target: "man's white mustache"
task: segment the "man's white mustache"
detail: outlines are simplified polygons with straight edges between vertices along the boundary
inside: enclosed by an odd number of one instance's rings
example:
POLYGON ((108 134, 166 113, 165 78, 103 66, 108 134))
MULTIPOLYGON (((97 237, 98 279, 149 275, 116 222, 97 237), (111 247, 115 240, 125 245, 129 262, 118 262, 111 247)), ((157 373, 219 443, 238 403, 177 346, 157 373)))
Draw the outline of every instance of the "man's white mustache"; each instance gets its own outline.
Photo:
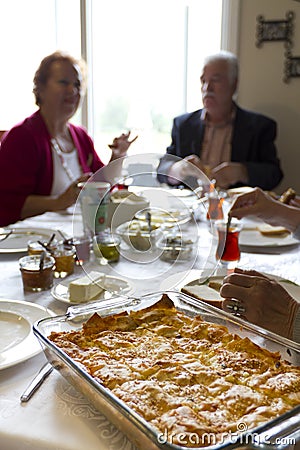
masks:
POLYGON ((215 94, 213 93, 207 92, 209 93, 206 93, 202 96, 205 98, 210 97, 214 98, 215 96, 215 94))

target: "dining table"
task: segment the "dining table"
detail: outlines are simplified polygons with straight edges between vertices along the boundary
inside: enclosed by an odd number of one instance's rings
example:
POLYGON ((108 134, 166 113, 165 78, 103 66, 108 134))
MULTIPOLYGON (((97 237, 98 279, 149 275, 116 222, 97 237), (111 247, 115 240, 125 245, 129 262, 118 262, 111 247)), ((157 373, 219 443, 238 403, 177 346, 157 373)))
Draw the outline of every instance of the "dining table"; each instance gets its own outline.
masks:
MULTIPOLYGON (((5 345, 11 339, 10 358, 8 362, 1 360, 1 354, 4 350, 0 347, 0 450, 127 450, 136 449, 135 445, 130 436, 126 436, 98 410, 57 371, 53 370, 28 402, 21 402, 20 397, 35 376, 46 362, 46 358, 35 335, 31 336, 32 351, 27 347, 21 356, 14 355, 14 349, 17 345, 13 338, 17 324, 12 322, 11 327, 5 335, 5 345)), ((24 291, 18 260, 27 253, 25 248, 9 247, 9 236, 5 241, 5 246, 0 246, 0 324, 1 328, 1 304, 6 303, 22 313, 28 304, 30 315, 35 306, 43 316, 64 315, 71 303, 59 294, 59 287, 64 288, 70 280, 82 276, 94 270, 102 272, 117 282, 122 281, 120 295, 139 297, 154 291, 179 290, 186 283, 204 274, 211 276, 226 274, 215 257, 215 244, 210 222, 203 211, 204 206, 197 197, 182 192, 179 196, 176 190, 164 188, 161 196, 159 187, 152 188, 139 186, 136 191, 157 202, 165 197, 176 205, 181 204, 191 215, 181 224, 183 232, 193 232, 198 235, 197 250, 197 257, 193 260, 173 262, 163 260, 154 253, 131 255, 121 248, 119 262, 101 265, 91 249, 90 261, 75 266, 75 273, 64 279, 56 278, 52 289, 38 292, 30 292, 24 291)), ((266 245, 251 235, 247 242, 247 237, 241 248, 241 257, 238 263, 239 267, 257 270, 286 281, 286 286, 291 288, 294 296, 300 303, 300 248, 297 242, 293 241, 271 245, 266 245)), ((18 222, 11 227, 15 229, 44 231, 50 235, 53 231, 58 237, 61 233, 68 238, 84 233, 80 211, 72 211, 50 212, 18 222)), ((250 219, 244 222, 244 231, 256 232, 256 221, 250 219)))

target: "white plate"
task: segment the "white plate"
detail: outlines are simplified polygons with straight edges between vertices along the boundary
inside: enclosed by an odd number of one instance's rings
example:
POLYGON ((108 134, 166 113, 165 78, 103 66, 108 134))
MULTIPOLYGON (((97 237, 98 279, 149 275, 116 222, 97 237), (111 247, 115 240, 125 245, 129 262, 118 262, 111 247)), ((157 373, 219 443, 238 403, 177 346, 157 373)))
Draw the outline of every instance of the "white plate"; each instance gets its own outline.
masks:
MULTIPOLYGON (((106 275, 102 286, 104 290, 97 296, 90 300, 92 301, 104 299, 103 300, 109 299, 116 295, 127 295, 133 291, 133 287, 129 282, 124 279, 106 275)), ((76 304, 70 301, 69 294, 69 285, 70 281, 65 281, 59 284, 58 284, 52 288, 51 293, 54 298, 65 303, 72 304, 76 304)))
POLYGON ((57 230, 53 230, 45 228, 15 228, 11 227, 4 230, 13 230, 12 234, 5 239, 1 241, 1 234, 0 237, 0 253, 16 253, 23 252, 27 251, 27 245, 28 241, 34 239, 39 240, 44 239, 49 240, 53 233, 58 234, 57 230))
POLYGON ((53 312, 39 305, 24 301, 17 301, 0 299, 0 369, 4 369, 12 366, 26 360, 42 351, 41 345, 32 332, 32 326, 34 322, 43 318, 56 315, 53 312))
POLYGON ((245 229, 240 232, 239 243, 241 246, 250 247, 271 247, 269 248, 277 247, 281 247, 295 245, 300 243, 290 234, 286 234, 274 236, 268 236, 264 235, 255 229, 245 229))
POLYGON ((247 193, 252 191, 254 189, 251 187, 247 186, 243 186, 241 187, 229 189, 227 191, 228 196, 231 197, 238 195, 247 193))
POLYGON ((196 195, 193 190, 188 189, 184 188, 183 189, 177 188, 172 188, 171 190, 170 188, 170 193, 175 196, 178 197, 183 198, 187 197, 196 196, 196 195))
MULTIPOLYGON (((199 279, 204 281, 207 283, 210 281, 217 281, 221 282, 226 274, 224 272, 224 275, 220 273, 220 275, 205 277, 204 271, 196 270, 192 270, 190 271, 182 272, 172 276, 166 279, 162 282, 160 286, 160 290, 175 290, 180 291, 184 286, 196 284, 199 279)), ((265 275, 272 279, 275 279, 279 284, 283 286, 288 293, 296 300, 300 303, 300 286, 293 282, 282 278, 278 276, 270 274, 265 273, 265 275)), ((221 268, 220 272, 223 270, 221 268)))
MULTIPOLYGON (((201 282, 213 278, 212 274, 213 270, 207 270, 203 269, 203 270, 192 269, 190 270, 179 272, 170 276, 163 280, 160 286, 160 291, 171 290, 175 290, 180 291, 182 287, 188 284, 195 284, 195 280, 201 279, 201 282)), ((220 271, 220 277, 223 278, 226 274, 226 270, 222 268, 218 269, 218 274, 220 271)))

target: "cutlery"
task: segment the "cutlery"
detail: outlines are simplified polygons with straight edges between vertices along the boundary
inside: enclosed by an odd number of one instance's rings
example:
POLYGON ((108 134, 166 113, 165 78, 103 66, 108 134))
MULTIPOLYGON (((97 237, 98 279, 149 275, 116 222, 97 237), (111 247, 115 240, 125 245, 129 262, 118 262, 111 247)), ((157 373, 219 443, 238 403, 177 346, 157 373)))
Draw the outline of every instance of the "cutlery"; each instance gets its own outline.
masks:
POLYGON ((228 212, 228 217, 226 225, 226 236, 228 235, 230 228, 232 218, 230 214, 228 212))
POLYGON ((149 231, 151 234, 152 229, 152 225, 151 220, 152 222, 151 214, 148 210, 146 213, 146 218, 148 226, 149 231))
POLYGON ((20 399, 21 403, 26 402, 29 400, 42 384, 45 379, 49 376, 53 369, 53 367, 50 363, 46 363, 40 370, 25 390, 21 396, 20 399))
POLYGON ((2 232, 1 231, 0 236, 2 239, 1 238, 1 242, 7 239, 13 232, 13 230, 8 231, 2 232), (2 236, 3 236, 4 236, 3 239, 2 236))

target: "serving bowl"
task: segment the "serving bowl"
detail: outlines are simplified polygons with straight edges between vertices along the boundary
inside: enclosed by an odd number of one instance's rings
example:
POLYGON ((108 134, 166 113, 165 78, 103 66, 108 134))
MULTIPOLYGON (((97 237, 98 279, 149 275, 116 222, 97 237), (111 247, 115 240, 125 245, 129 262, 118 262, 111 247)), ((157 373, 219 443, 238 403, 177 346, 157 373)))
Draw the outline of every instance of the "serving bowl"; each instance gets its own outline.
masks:
POLYGON ((173 232, 165 232, 158 240, 156 244, 157 247, 160 251, 160 259, 171 262, 182 261, 186 261, 196 257, 198 248, 198 236, 187 232, 181 233, 173 232))
POLYGON ((118 236, 120 236, 130 249, 143 252, 154 250, 156 249, 156 243, 162 234, 162 229, 161 231, 162 224, 152 223, 150 228, 148 223, 144 221, 136 219, 134 219, 118 226, 115 231, 118 236))
POLYGON ((158 225, 163 225, 166 227, 171 227, 175 225, 181 225, 187 222, 191 219, 192 215, 191 209, 187 207, 177 208, 171 208, 166 209, 155 207, 148 207, 150 208, 145 208, 141 210, 135 215, 136 219, 142 221, 147 222, 150 214, 151 219, 151 223, 158 225))

